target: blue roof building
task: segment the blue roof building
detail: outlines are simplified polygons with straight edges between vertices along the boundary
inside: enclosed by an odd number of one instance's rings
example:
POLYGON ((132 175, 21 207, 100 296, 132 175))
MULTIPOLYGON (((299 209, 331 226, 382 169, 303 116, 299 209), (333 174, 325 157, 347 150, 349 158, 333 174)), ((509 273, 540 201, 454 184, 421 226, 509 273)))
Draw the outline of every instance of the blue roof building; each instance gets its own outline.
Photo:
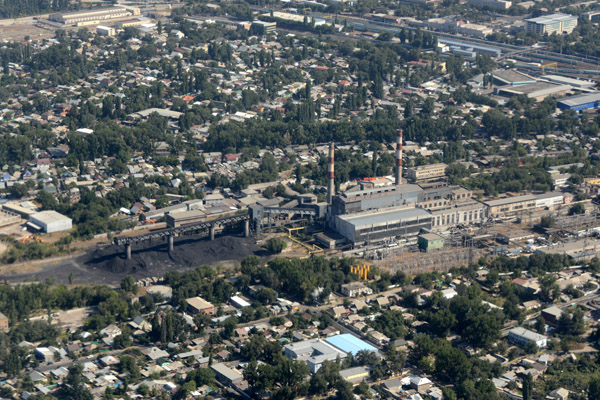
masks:
POLYGON ((592 93, 584 94, 563 98, 557 101, 557 104, 560 109, 568 109, 576 111, 587 109, 599 108, 600 104, 600 92, 594 92, 592 93))
POLYGON ((342 351, 346 353, 350 353, 355 356, 359 351, 376 351, 377 349, 371 345, 356 337, 350 334, 341 334, 325 339, 326 342, 334 346, 342 351))

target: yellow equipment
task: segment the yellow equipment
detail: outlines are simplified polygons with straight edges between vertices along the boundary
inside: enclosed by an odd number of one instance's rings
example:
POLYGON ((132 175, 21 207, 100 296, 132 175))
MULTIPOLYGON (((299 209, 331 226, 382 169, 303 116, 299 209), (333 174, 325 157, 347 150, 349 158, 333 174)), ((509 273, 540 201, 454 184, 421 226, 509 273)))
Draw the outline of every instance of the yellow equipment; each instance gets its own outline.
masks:
POLYGON ((292 239, 292 233, 295 231, 299 231, 305 229, 305 227, 297 227, 293 228, 287 228, 288 232, 288 238, 292 239))
POLYGON ((370 266, 366 264, 362 265, 351 266, 350 268, 352 273, 354 273, 358 275, 360 280, 361 279, 367 280, 368 278, 368 274, 370 270, 370 266))
POLYGON ((555 72, 557 69, 557 62, 552 62, 547 64, 541 65, 541 73, 544 74, 545 72, 545 68, 552 67, 554 67, 555 72))

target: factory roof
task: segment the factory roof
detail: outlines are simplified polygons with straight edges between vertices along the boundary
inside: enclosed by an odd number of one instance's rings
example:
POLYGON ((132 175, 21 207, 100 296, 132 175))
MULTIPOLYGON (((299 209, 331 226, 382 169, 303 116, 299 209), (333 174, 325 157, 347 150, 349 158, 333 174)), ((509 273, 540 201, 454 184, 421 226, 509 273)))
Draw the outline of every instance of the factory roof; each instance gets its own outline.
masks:
POLYGON ((351 191, 347 191, 342 194, 341 198, 354 198, 364 196, 384 195, 394 193, 400 194, 423 191, 420 186, 412 184, 403 184, 401 185, 387 186, 374 188, 370 189, 351 191))
POLYGON ((426 217, 432 215, 427 211, 421 208, 399 207, 397 208, 391 208, 384 211, 372 211, 358 214, 342 215, 339 218, 355 226, 359 226, 372 225, 410 219, 426 217))
POLYGON ((558 100, 558 102, 567 106, 573 106, 600 101, 600 92, 595 92, 593 93, 585 94, 563 98, 558 100))
POLYGON ((564 76, 552 75, 543 75, 541 78, 548 81, 567 84, 576 87, 590 87, 596 84, 592 81, 580 79, 576 79, 564 76))
POLYGON ((525 19, 526 22, 530 22, 540 24, 549 24, 562 21, 566 21, 578 18, 567 14, 558 13, 542 16, 535 18, 525 19))
POLYGON ((189 305, 197 310, 202 310, 212 308, 213 306, 211 303, 198 296, 196 297, 186 299, 186 301, 189 305))
POLYGON ((127 10, 127 8, 122 6, 115 6, 111 7, 107 7, 95 9, 75 11, 69 12, 52 14, 53 17, 64 17, 62 18, 76 17, 82 15, 98 14, 115 12, 127 10))
POLYGON ((443 240, 443 237, 434 233, 424 233, 426 234, 418 235, 424 239, 429 240, 427 241, 443 240))
POLYGON ((432 170, 440 168, 446 168, 448 164, 442 163, 437 163, 433 164, 428 164, 412 167, 409 169, 413 169, 419 171, 423 171, 432 170))
POLYGON ((497 69, 492 72, 494 78, 498 79, 507 83, 508 84, 512 84, 522 82, 534 82, 537 80, 530 76, 512 69, 497 69))
POLYGON ((45 224, 49 224, 54 222, 67 220, 71 220, 70 218, 55 211, 51 210, 47 210, 30 215, 30 217, 40 222, 45 224))
POLYGON ((334 346, 342 351, 346 353, 350 353, 356 355, 360 351, 376 351, 377 349, 371 345, 354 336, 350 334, 341 334, 325 339, 326 342, 334 346))
POLYGON ((461 41, 457 41, 450 39, 442 38, 438 38, 438 42, 452 46, 452 45, 457 46, 465 47, 478 50, 485 50, 487 51, 500 53, 501 51, 499 48, 479 45, 475 45, 470 43, 466 43, 461 41))
POLYGON ((214 371, 219 373, 220 375, 224 376, 231 381, 235 381, 243 378, 242 374, 228 367, 224 363, 220 363, 218 364, 213 364, 211 367, 214 371))
POLYGON ((180 220, 192 219, 197 218, 201 218, 206 216, 205 212, 201 210, 182 211, 176 210, 172 210, 174 211, 169 214, 168 214, 170 218, 172 218, 177 221, 180 220))
POLYGON ((520 94, 526 95, 531 98, 537 98, 571 90, 572 86, 565 84, 559 84, 555 83, 545 82, 538 81, 538 82, 517 86, 506 88, 508 87, 499 88, 499 91, 507 93, 515 94, 519 95, 520 94))
POLYGON ((537 333, 521 327, 517 327, 510 330, 509 333, 526 339, 532 341, 537 341, 535 342, 542 340, 547 339, 547 337, 543 335, 537 333))
POLYGON ((510 204, 526 201, 530 201, 536 200, 537 197, 534 195, 521 195, 523 196, 519 196, 504 198, 495 200, 485 201, 484 204, 488 205, 486 206, 492 207, 510 204))

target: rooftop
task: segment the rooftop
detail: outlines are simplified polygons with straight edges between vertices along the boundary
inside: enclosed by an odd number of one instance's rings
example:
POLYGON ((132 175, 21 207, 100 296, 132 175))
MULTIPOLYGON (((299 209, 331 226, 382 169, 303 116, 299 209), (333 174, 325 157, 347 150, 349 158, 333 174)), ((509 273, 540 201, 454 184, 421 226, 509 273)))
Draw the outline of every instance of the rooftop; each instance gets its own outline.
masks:
POLYGON ((542 340, 547 339, 547 337, 543 335, 537 333, 521 327, 517 327, 510 330, 509 333, 515 335, 522 337, 528 340, 534 341, 538 341, 542 340))
POLYGON ((563 98, 558 100, 558 102, 567 106, 575 106, 581 104, 596 102, 600 101, 600 92, 593 92, 595 93, 584 94, 563 98))
POLYGON ((334 346, 342 351, 346 353, 350 353, 356 355, 360 351, 376 351, 377 349, 371 345, 354 336, 350 334, 341 334, 325 339, 326 342, 334 346))
POLYGON ((394 221, 428 217, 431 216, 429 212, 420 208, 415 208, 400 207, 384 210, 386 211, 372 211, 364 213, 338 216, 341 220, 345 221, 357 227, 368 225, 374 225, 382 223, 390 223, 394 221))
POLYGON ((198 296, 196 297, 186 299, 186 302, 192 307, 198 310, 208 309, 213 307, 213 305, 209 302, 198 296))
POLYGON ((52 210, 43 211, 38 213, 32 214, 30 217, 45 224, 49 224, 54 222, 67 220, 71 220, 70 218, 52 210))
POLYGON ((559 13, 542 16, 535 18, 525 19, 526 22, 530 22, 540 24, 549 24, 564 21, 568 21, 573 19, 577 19, 577 17, 571 15, 559 13))

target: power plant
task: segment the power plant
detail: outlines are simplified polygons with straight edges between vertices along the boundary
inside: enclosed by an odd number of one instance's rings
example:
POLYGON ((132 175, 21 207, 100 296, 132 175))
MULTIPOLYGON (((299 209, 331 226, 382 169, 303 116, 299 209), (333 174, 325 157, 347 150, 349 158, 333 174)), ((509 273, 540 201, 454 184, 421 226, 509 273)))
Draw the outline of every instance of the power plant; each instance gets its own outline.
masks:
POLYGON ((319 202, 314 194, 297 195, 296 199, 283 204, 279 200, 262 198, 233 212, 226 207, 217 208, 210 204, 202 211, 189 208, 178 213, 164 211, 168 224, 167 229, 149 234, 115 238, 115 244, 124 245, 128 259, 131 253, 131 244, 141 241, 167 237, 169 250, 173 250, 174 237, 189 232, 206 229, 211 239, 215 238, 215 231, 229 226, 230 232, 236 225, 245 236, 252 234, 260 237, 265 230, 286 226, 313 226, 325 229, 314 236, 319 246, 329 249, 372 249, 384 245, 401 246, 417 243, 417 237, 431 233, 448 233, 454 228, 482 224, 493 218, 521 210, 550 209, 564 203, 564 195, 560 193, 530 195, 484 202, 474 199, 471 191, 460 186, 450 185, 444 180, 445 172, 442 164, 423 165, 409 168, 408 172, 419 172, 411 180, 422 177, 418 184, 403 182, 403 131, 398 129, 395 146, 391 150, 395 152, 394 176, 366 179, 356 182, 348 182, 345 189, 336 194, 335 177, 335 143, 330 143, 320 151, 327 152, 327 176, 326 201, 319 202))

